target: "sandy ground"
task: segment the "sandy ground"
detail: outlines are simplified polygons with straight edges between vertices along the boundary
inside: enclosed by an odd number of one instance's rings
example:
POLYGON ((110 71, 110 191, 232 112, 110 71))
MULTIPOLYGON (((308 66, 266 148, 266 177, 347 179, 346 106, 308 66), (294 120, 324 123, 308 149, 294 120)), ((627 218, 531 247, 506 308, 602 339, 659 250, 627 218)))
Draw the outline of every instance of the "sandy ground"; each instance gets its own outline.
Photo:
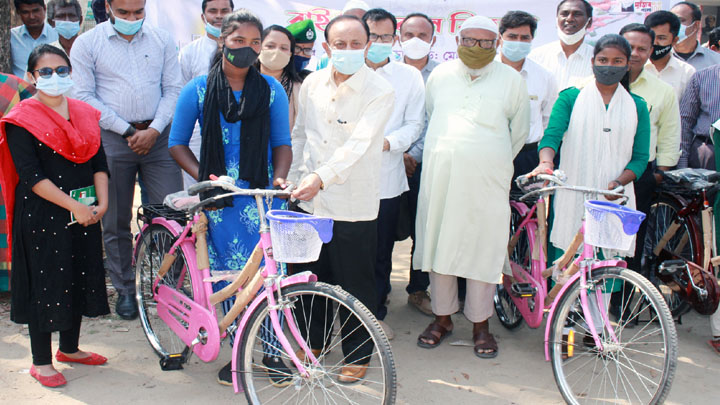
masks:
MULTIPOLYGON (((70 383, 65 388, 45 389, 27 374, 31 361, 27 328, 9 321, 9 294, 3 293, 0 297, 0 403, 15 404, 37 403, 70 404, 84 403, 93 404, 153 403, 193 404, 211 401, 219 403, 232 401, 245 402, 244 396, 234 394, 232 388, 218 385, 215 380, 217 371, 230 357, 229 345, 224 346, 219 360, 207 365, 195 358, 180 371, 161 371, 157 358, 147 343, 139 321, 124 321, 113 315, 84 321, 80 348, 104 354, 110 361, 102 367, 58 365, 70 383)), ((471 347, 451 346, 448 342, 471 337, 470 325, 461 314, 454 317, 456 328, 453 336, 435 350, 417 348, 415 339, 431 319, 406 305, 406 290, 410 244, 406 241, 396 244, 389 315, 386 320, 397 333, 392 345, 397 364, 398 384, 398 404, 553 404, 562 402, 554 381, 550 364, 545 362, 543 356, 543 330, 533 330, 524 325, 513 331, 505 330, 494 317, 490 323, 500 345, 500 355, 494 360, 481 360, 472 355, 471 347)), ((713 354, 705 344, 708 331, 707 318, 689 313, 678 327, 680 346, 677 372, 668 403, 676 404, 714 403, 719 394, 720 357, 713 354)))

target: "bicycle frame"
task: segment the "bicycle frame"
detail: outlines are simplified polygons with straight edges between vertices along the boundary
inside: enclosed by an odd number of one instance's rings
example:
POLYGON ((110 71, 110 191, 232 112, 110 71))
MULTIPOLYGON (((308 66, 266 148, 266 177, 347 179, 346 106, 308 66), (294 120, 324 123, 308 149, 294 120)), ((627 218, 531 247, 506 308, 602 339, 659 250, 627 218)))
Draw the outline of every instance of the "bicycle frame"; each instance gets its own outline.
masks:
MULTIPOLYGON (((193 288, 193 299, 167 285, 160 283, 161 277, 157 277, 153 282, 153 293, 157 306, 158 315, 201 360, 208 362, 215 360, 219 354, 221 342, 231 330, 220 331, 215 306, 211 300, 213 294, 212 283, 204 280, 210 278, 209 265, 198 269, 195 243, 197 239, 195 234, 190 235, 190 231, 200 218, 200 214, 195 214, 184 227, 173 220, 162 217, 153 217, 150 224, 158 224, 170 231, 175 240, 167 254, 175 254, 180 250, 186 259, 187 267, 182 269, 177 282, 180 287, 189 270, 193 288)), ((263 253, 265 265, 261 272, 264 289, 256 295, 243 312, 236 331, 232 354, 232 370, 238 370, 237 357, 241 344, 241 338, 251 316, 264 300, 268 300, 269 314, 278 341, 302 376, 308 376, 309 372, 295 353, 281 326, 278 310, 282 310, 291 334, 313 365, 319 365, 318 359, 314 357, 293 320, 292 303, 282 298, 281 290, 289 286, 317 281, 317 276, 310 272, 304 272, 287 277, 278 273, 277 265, 272 255, 272 242, 261 195, 255 195, 260 221, 260 236, 259 245, 263 253)), ((237 394, 242 391, 236 373, 232 373, 234 390, 237 394)), ((136 237, 136 242, 150 225, 146 223, 136 237)))
MULTIPOLYGON (((606 260, 597 260, 595 256, 595 247, 588 244, 584 244, 582 254, 572 262, 579 267, 579 271, 569 278, 565 283, 553 301, 550 309, 548 319, 552 319, 560 299, 574 282, 579 279, 581 284, 580 297, 582 310, 596 346, 600 351, 603 350, 603 346, 594 323, 592 312, 588 299, 588 288, 587 277, 593 269, 605 267, 628 267, 625 261, 616 259, 606 260)), ((604 306, 605 304, 602 296, 600 290, 595 290, 596 296, 596 301, 600 306, 599 314, 602 319, 603 327, 608 331, 613 342, 618 342, 604 306)), ((550 361, 549 347, 550 345, 551 323, 547 321, 544 338, 545 354, 546 361, 550 361)), ((584 235, 585 222, 584 221, 579 231, 584 235)))

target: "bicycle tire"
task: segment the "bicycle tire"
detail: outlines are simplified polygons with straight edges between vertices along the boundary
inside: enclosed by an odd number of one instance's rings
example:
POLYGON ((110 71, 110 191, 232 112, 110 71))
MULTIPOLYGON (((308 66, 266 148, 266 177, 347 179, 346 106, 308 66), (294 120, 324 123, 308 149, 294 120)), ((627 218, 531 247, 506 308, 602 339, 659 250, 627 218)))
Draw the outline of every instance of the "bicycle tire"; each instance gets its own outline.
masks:
MULTIPOLYGON (((135 263, 136 277, 136 301, 138 306, 139 318, 146 337, 154 352, 161 358, 169 355, 183 353, 188 347, 166 323, 158 316, 156 308, 157 304, 154 300, 152 286, 165 254, 169 251, 176 238, 170 230, 159 224, 151 224, 142 232, 138 241, 137 255, 135 263)), ((192 279, 186 259, 182 249, 178 249, 176 253, 177 257, 161 282, 176 289, 178 285, 176 278, 185 275, 181 283, 182 293, 193 298, 192 279)))
MULTIPOLYGON (((270 383, 267 369, 259 359, 265 354, 265 348, 272 344, 269 339, 264 339, 261 332, 269 313, 267 300, 263 301, 251 316, 243 332, 242 345, 237 355, 238 376, 249 404, 265 404, 285 401, 304 403, 310 397, 304 396, 313 393, 313 399, 323 393, 327 395, 334 394, 329 401, 320 403, 364 403, 358 400, 367 400, 367 404, 395 404, 397 379, 393 355, 389 342, 380 325, 368 309, 354 297, 339 287, 319 282, 291 286, 283 289, 283 297, 293 302, 295 324, 301 332, 297 319, 303 319, 303 323, 307 323, 307 315, 304 311, 304 303, 321 304, 326 298, 324 310, 328 309, 327 303, 332 301, 333 321, 328 328, 327 321, 323 327, 325 336, 329 336, 330 342, 325 344, 319 357, 320 367, 312 368, 312 378, 304 379, 297 373, 287 353, 280 347, 275 346, 284 364, 288 366, 290 371, 283 374, 288 379, 288 385, 284 388, 277 388, 270 383), (340 333, 331 333, 335 328, 340 308, 344 308, 359 319, 361 324, 368 332, 373 345, 368 371, 362 382, 352 385, 344 385, 337 382, 335 378, 347 357, 338 360, 337 353, 343 353, 335 339, 340 333), (304 388, 310 388, 309 393, 302 393, 304 388)), ((284 328, 284 333, 293 346, 293 350, 297 350, 299 346, 288 329, 286 317, 284 328)), ((311 366, 306 356, 304 366, 311 366)), ((305 341, 309 341, 306 333, 305 341)))
MULTIPOLYGON (((608 311, 611 284, 632 290, 627 302, 622 303, 620 312, 628 314, 625 321, 618 320, 610 323, 619 342, 615 343, 605 327, 599 334, 604 347, 602 351, 596 347, 580 305, 580 279, 576 279, 561 297, 551 320, 550 355, 554 376, 558 387, 565 401, 574 404, 598 402, 657 404, 663 402, 670 391, 677 364, 677 350, 678 340, 673 320, 665 301, 657 289, 643 276, 629 269, 617 267, 604 267, 592 271, 588 279, 588 299, 594 309, 598 311, 596 290, 602 292, 605 304, 601 307, 608 311), (573 337, 576 333, 584 335, 581 341, 573 337), (606 396, 607 389, 614 390, 614 395, 606 396), (633 380, 639 383, 639 387, 630 384, 633 380), (577 382, 577 386, 571 384, 570 377, 577 382), (642 321, 644 326, 635 325, 636 321, 642 321), (645 314, 649 317, 646 323, 643 319, 645 314), (640 371, 646 371, 646 375, 640 376, 640 371), (576 362, 577 368, 570 367, 576 362)), ((596 314, 599 319, 599 310, 596 314)))
MULTIPOLYGON (((506 329, 511 330, 516 328, 522 324, 523 317, 503 283, 497 285, 493 301, 496 313, 499 321, 506 329)), ((509 260, 521 266, 530 272, 532 249, 525 226, 520 234, 520 238, 509 256, 509 260)), ((514 206, 511 205, 511 214, 509 238, 512 239, 513 235, 517 232, 517 227, 523 222, 523 217, 514 206)))
MULTIPOLYGON (((657 201, 651 206, 646 235, 644 243, 642 260, 648 269, 646 273, 651 281, 659 290, 668 304, 672 314, 676 318, 692 310, 690 303, 661 281, 656 275, 657 270, 660 263, 654 255, 653 251, 682 207, 676 199, 662 192, 657 201)), ((696 246, 696 242, 692 235, 698 231, 695 220, 689 217, 674 236, 667 242, 666 249, 674 250, 683 238, 687 238, 687 245, 678 255, 684 259, 697 263, 701 246, 696 246)))

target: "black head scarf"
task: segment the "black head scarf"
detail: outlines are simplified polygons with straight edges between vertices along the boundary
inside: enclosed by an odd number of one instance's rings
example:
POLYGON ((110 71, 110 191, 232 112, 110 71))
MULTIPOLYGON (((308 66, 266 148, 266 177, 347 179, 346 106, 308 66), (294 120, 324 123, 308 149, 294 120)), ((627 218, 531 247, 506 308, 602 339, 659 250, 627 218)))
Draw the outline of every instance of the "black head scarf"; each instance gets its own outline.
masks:
MULTIPOLYGON (((203 112, 202 137, 199 170, 199 181, 208 180, 211 174, 220 176, 226 174, 226 169, 220 112, 228 123, 242 122, 240 138, 239 178, 249 182, 249 188, 265 188, 268 184, 268 170, 267 153, 270 135, 270 88, 267 82, 253 65, 249 67, 241 97, 237 100, 223 71, 222 59, 211 67, 208 77, 203 112)), ((220 189, 201 194, 201 200, 224 192, 220 189)), ((227 198, 221 203, 217 203, 216 207, 232 206, 232 199, 227 198)))

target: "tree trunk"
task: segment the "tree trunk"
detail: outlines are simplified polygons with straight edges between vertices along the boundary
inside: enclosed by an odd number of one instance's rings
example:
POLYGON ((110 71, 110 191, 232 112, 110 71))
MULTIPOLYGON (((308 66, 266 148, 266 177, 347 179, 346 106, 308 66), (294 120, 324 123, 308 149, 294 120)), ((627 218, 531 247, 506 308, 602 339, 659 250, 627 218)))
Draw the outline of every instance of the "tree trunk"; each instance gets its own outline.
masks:
POLYGON ((11 24, 11 15, 14 14, 14 8, 12 4, 12 0, 0 0, 0 72, 12 73, 11 60, 10 34, 11 24))

